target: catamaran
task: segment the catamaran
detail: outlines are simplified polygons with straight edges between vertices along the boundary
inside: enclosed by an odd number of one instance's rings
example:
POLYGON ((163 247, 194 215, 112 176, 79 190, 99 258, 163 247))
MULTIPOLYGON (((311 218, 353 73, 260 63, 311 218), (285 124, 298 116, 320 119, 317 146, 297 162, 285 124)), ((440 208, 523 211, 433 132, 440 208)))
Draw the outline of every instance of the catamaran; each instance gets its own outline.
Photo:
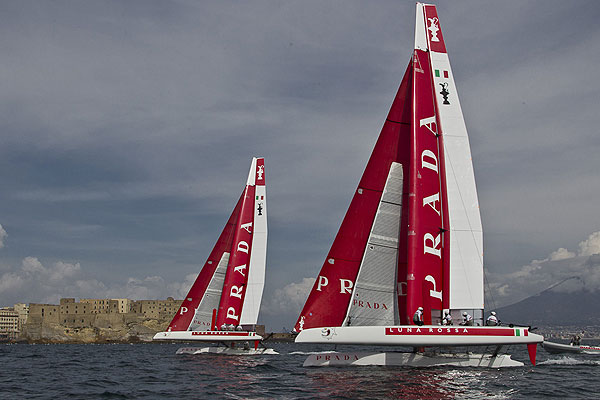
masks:
POLYGON ((171 322, 166 332, 159 332, 154 336, 153 340, 172 340, 214 342, 222 344, 221 346, 200 348, 194 347, 184 347, 177 350, 178 354, 224 353, 237 355, 278 354, 271 349, 264 348, 261 342, 263 338, 255 332, 262 297, 265 277, 267 241, 267 214, 264 158, 253 158, 246 185, 230 217, 202 269, 171 322))
POLYGON ((343 365, 400 365, 423 366, 447 365, 500 367, 524 365, 499 352, 505 345, 526 344, 531 361, 534 365, 537 346, 544 338, 531 332, 529 327, 483 326, 484 294, 483 253, 483 234, 468 136, 436 8, 432 5, 417 3, 414 51, 379 137, 340 228, 295 326, 297 343, 316 343, 409 346, 416 350, 411 353, 389 352, 379 353, 357 352, 315 354, 306 359, 305 366, 343 365), (490 354, 440 353, 440 349, 455 346, 491 346, 490 354), (473 326, 443 326, 443 315, 450 314, 456 322, 465 311, 475 317, 473 326), (423 326, 414 325, 412 317, 420 307, 423 311, 423 326))

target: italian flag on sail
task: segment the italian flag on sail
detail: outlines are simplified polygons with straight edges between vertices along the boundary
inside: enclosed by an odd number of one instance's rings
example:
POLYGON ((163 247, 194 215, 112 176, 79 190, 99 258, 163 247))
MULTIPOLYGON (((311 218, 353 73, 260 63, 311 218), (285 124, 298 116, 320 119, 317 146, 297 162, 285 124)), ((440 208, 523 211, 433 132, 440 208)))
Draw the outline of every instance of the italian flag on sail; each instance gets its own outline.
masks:
POLYGON ((440 77, 443 75, 444 78, 449 78, 449 71, 445 70, 443 70, 435 69, 434 71, 435 77, 440 77))

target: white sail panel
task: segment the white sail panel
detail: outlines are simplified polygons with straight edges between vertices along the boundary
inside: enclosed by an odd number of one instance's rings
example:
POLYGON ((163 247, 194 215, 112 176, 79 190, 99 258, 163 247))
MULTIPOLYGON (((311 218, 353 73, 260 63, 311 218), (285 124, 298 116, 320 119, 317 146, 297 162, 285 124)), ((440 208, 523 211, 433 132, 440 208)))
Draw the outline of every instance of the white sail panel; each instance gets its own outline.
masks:
POLYGON ((398 250, 402 197, 402 189, 403 177, 401 164, 393 162, 391 166, 370 234, 365 252, 354 287, 346 318, 344 325, 358 326, 398 324, 396 284, 398 250))
POLYGON ((252 247, 250 255, 250 263, 248 269, 248 278, 244 302, 240 319, 240 325, 254 325, 257 323, 263 292, 265 279, 266 267, 267 235, 268 234, 267 221, 266 186, 262 185, 257 185, 255 190, 254 219, 252 247))
POLYGON ((211 330, 213 309, 218 309, 224 282, 227 266, 229 261, 230 253, 224 252, 210 281, 203 297, 199 304, 188 330, 192 331, 207 330, 211 330))
POLYGON ((251 164, 247 181, 246 185, 249 186, 255 186, 256 182, 256 176, 257 162, 257 158, 253 157, 251 164))
POLYGON ((423 5, 417 2, 416 12, 415 35, 414 48, 425 51, 428 49, 426 32, 425 27, 425 18, 423 10, 423 5))
POLYGON ((443 137, 448 209, 450 230, 450 286, 449 300, 451 309, 482 309, 484 304, 483 283, 483 233, 468 136, 449 60, 447 53, 430 51, 431 67, 434 80, 434 89, 443 137))

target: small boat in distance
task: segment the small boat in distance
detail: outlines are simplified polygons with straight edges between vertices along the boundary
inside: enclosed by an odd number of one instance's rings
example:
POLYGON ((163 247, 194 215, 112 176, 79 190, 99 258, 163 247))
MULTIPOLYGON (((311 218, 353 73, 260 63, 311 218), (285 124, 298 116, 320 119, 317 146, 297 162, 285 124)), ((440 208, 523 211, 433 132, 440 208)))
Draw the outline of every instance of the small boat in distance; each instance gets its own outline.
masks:
POLYGON ((546 341, 545 340, 542 344, 543 347, 547 352, 555 354, 566 353, 572 353, 592 355, 600 355, 600 347, 594 346, 582 345, 578 343, 564 344, 546 341))
POLYGON ((267 214, 264 158, 253 158, 246 185, 229 219, 203 267, 166 331, 157 333, 152 340, 169 340, 215 342, 222 344, 217 347, 183 347, 178 350, 176 354, 200 354, 209 353, 239 355, 278 354, 271 349, 264 348, 261 342, 263 338, 255 332, 264 286, 266 263, 267 237, 267 214))
POLYGON ((335 239, 295 326, 297 343, 329 343, 334 344, 406 346, 414 348, 412 353, 337 352, 311 355, 305 362, 305 366, 354 365, 458 366, 489 367, 524 366, 521 362, 499 353, 503 346, 526 343, 531 361, 534 365, 537 345, 543 341, 543 336, 532 333, 529 327, 483 326, 484 294, 483 233, 468 136, 436 8, 432 5, 417 3, 414 51, 379 137, 335 239), (467 326, 448 326, 443 316, 451 315, 456 322, 465 313, 474 317, 467 326), (472 354, 472 346, 490 346, 489 354, 472 354), (412 321, 418 309, 421 320, 412 321), (457 347, 467 347, 467 351, 457 352, 457 347))

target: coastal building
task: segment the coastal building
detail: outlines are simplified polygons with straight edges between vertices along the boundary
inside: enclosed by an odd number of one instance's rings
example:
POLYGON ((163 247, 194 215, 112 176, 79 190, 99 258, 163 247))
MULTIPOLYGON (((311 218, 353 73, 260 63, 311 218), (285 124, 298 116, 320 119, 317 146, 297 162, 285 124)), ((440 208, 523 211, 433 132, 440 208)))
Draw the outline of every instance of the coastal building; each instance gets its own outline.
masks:
POLYGON ((10 307, 4 307, 0 309, 0 339, 9 340, 15 339, 18 335, 19 331, 19 314, 14 308, 10 307))
POLYGON ((176 300, 169 296, 166 300, 143 300, 135 301, 132 307, 132 312, 144 315, 144 317, 152 319, 170 319, 178 310, 183 300, 176 300))
POLYGON ((25 324, 26 324, 29 313, 29 305, 24 303, 18 303, 14 305, 14 309, 19 315, 19 330, 20 332, 25 324))
POLYGON ((77 303, 74 298, 62 298, 60 301, 60 309, 59 324, 68 327, 80 328, 83 327, 92 327, 93 325, 95 314, 91 308, 91 304, 84 302, 77 303))
POLYGON ((118 302, 117 308, 119 313, 125 314, 130 312, 133 304, 133 301, 129 299, 123 298, 121 299, 110 299, 118 302))
POLYGON ((42 322, 59 324, 60 315, 60 306, 51 304, 31 303, 29 305, 29 313, 27 321, 29 323, 42 323, 42 322))
POLYGON ((87 304, 89 307, 89 312, 93 314, 102 314, 119 313, 120 300, 125 300, 123 299, 81 299, 80 302, 82 304, 87 304))

